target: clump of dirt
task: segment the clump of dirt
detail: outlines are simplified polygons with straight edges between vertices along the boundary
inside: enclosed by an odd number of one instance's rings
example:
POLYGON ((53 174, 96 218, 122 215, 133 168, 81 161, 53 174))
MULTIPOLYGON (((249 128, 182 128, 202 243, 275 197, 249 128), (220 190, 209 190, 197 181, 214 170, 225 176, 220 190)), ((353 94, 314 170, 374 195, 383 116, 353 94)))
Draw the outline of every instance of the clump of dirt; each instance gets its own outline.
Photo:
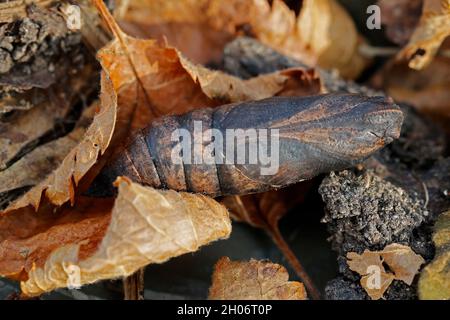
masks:
POLYGON ((428 213, 422 200, 411 196, 401 188, 393 185, 379 177, 371 171, 366 171, 358 175, 350 171, 344 171, 339 173, 332 173, 324 179, 319 189, 321 195, 326 205, 326 214, 322 221, 328 224, 334 247, 340 253, 351 251, 361 251, 365 249, 382 250, 387 244, 395 242, 409 244, 412 230, 419 226, 424 220, 428 213))

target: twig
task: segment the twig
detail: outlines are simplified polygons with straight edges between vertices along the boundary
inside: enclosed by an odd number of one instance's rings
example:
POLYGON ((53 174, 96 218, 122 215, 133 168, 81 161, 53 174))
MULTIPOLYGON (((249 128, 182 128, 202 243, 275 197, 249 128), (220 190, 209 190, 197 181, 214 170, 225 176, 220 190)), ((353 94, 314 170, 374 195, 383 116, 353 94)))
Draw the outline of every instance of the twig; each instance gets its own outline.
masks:
POLYGON ((143 292, 144 290, 144 272, 145 268, 141 268, 133 274, 123 279, 123 283, 124 297, 125 300, 143 300, 144 298, 143 292))

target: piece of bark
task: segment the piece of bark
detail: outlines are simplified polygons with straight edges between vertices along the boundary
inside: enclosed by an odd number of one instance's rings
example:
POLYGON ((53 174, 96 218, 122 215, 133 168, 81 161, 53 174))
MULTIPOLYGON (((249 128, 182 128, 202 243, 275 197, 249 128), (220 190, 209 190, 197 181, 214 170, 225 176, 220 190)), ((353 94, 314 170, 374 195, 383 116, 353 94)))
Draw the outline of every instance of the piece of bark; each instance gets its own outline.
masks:
POLYGON ((81 43, 81 33, 67 29, 66 21, 56 8, 44 8, 34 4, 26 5, 26 16, 3 25, 0 28, 0 55, 2 62, 0 68, 0 86, 20 90, 28 89, 32 87, 46 88, 57 81, 64 74, 70 73, 74 66, 82 67, 86 56, 84 47, 81 43))

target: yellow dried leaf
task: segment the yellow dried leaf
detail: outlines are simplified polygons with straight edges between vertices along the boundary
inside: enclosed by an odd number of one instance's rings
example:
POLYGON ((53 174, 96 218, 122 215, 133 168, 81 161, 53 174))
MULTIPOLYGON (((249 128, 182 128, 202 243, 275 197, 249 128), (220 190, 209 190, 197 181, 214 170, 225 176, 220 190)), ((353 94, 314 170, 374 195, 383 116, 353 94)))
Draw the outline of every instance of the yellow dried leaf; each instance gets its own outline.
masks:
POLYGON ((433 261, 425 267, 421 273, 419 280, 418 287, 419 298, 423 300, 450 300, 450 211, 440 214, 434 228, 433 241, 436 247, 436 255, 433 261))
POLYGON ((306 300, 306 292, 302 283, 294 281, 289 281, 289 276, 287 271, 283 266, 267 261, 263 261, 251 260, 247 262, 232 261, 227 257, 223 257, 216 263, 211 286, 209 292, 209 299, 214 300, 306 300))
POLYGON ((430 64, 444 40, 450 35, 450 0, 424 0, 422 15, 418 26, 411 37, 408 44, 398 53, 398 59, 404 59, 409 61, 409 66, 414 69, 420 70, 430 64))
POLYGON ((425 261, 421 256, 414 253, 410 247, 403 245, 394 243, 386 246, 382 251, 374 251, 366 250, 361 254, 353 252, 347 253, 347 263, 350 269, 356 272, 362 276, 360 283, 367 293, 373 300, 377 300, 383 297, 384 292, 386 291, 393 280, 401 280, 410 286, 420 267, 425 261), (386 272, 383 263, 384 261, 394 273, 386 272))
POLYGON ((173 257, 187 253, 197 251, 199 247, 215 240, 228 237, 231 231, 231 225, 227 211, 224 207, 209 197, 187 193, 180 193, 170 190, 164 191, 142 186, 124 178, 118 178, 116 184, 120 190, 114 205, 108 227, 97 248, 87 256, 79 255, 85 242, 73 243, 58 248, 49 255, 42 266, 38 267, 34 266, 28 273, 28 279, 21 283, 21 287, 24 294, 34 296, 60 287, 77 286, 95 282, 102 279, 110 279, 129 275, 150 263, 162 263, 173 257))

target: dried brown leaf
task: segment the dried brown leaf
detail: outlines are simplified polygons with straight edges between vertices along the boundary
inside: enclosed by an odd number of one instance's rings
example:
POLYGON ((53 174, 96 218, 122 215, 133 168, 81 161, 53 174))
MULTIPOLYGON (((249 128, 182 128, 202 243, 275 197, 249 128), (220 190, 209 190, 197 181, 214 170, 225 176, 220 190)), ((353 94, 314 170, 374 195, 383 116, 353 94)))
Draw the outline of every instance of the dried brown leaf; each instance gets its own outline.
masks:
POLYGON ((97 199, 81 198, 74 208, 66 208, 57 215, 42 208, 36 213, 22 211, 18 214, 11 214, 0 218, 1 239, 0 237, 0 274, 20 279, 23 293, 32 296, 61 287, 88 284, 99 280, 127 276, 149 263, 161 263, 171 258, 185 253, 197 251, 199 247, 215 240, 228 237, 231 231, 231 224, 226 209, 212 199, 205 196, 186 193, 179 193, 169 190, 163 191, 138 185, 125 178, 119 178, 116 183, 119 189, 119 194, 113 205, 112 199, 97 199), (25 231, 14 227, 25 223, 29 226, 25 231))
POLYGON ((216 300, 306 300, 306 292, 302 283, 294 281, 289 281, 289 276, 287 271, 283 266, 266 261, 251 260, 247 262, 232 261, 227 257, 223 257, 216 263, 209 294, 209 299, 216 300))
MULTIPOLYGON (((165 1, 160 0, 156 1, 142 0, 128 2, 127 8, 123 8, 121 16, 121 25, 128 34, 142 38, 152 38, 160 40, 166 40, 171 46, 175 47, 179 50, 188 58, 196 63, 205 64, 213 62, 219 63, 221 58, 224 46, 234 37, 233 30, 228 30, 212 24, 208 15, 208 7, 217 5, 221 6, 220 1, 201 0, 165 1)), ((235 16, 242 13, 234 12, 235 16)), ((246 12, 244 6, 241 12, 246 12)))
POLYGON ((47 204, 41 205, 37 212, 31 207, 27 207, 12 213, 0 216, 0 275, 23 281, 28 280, 28 274, 33 267, 41 268, 51 253, 58 248, 73 244, 84 244, 80 251, 83 257, 87 256, 91 251, 96 249, 105 232, 110 220, 114 199, 100 199, 80 198, 74 207, 65 207, 55 211, 53 207, 47 204))
POLYGON ((410 286, 420 267, 425 261, 421 256, 414 253, 410 247, 403 245, 394 243, 386 246, 382 251, 371 251, 366 249, 362 254, 351 252, 347 253, 347 263, 350 269, 362 276, 360 282, 362 286, 370 297, 374 300, 382 298, 384 293, 392 282, 394 280, 401 280, 410 286), (395 274, 386 271, 383 265, 384 261, 395 274))
POLYGON ((450 0, 424 0, 422 15, 418 26, 411 37, 409 42, 398 55, 398 59, 403 59, 409 61, 409 67, 419 70, 430 64, 444 40, 450 35, 450 0))
POLYGON ((245 25, 250 27, 250 32, 261 41, 312 66, 318 64, 323 67, 338 69, 343 76, 350 78, 356 77, 366 66, 367 62, 359 53, 358 49, 361 39, 351 18, 335 0, 304 0, 299 17, 280 0, 274 0, 271 6, 267 0, 234 0, 230 1, 212 0, 155 1, 143 0, 130 2, 124 20, 134 23, 137 27, 128 25, 127 30, 137 35, 166 36, 170 44, 178 47, 194 61, 204 63, 213 60, 217 60, 225 44, 230 38, 239 34, 245 25), (179 37, 173 32, 178 25, 178 31, 181 26, 190 25, 194 34, 189 36, 179 37), (213 32, 215 32, 217 41, 213 45, 213 51, 200 53, 198 48, 209 48, 213 32))

